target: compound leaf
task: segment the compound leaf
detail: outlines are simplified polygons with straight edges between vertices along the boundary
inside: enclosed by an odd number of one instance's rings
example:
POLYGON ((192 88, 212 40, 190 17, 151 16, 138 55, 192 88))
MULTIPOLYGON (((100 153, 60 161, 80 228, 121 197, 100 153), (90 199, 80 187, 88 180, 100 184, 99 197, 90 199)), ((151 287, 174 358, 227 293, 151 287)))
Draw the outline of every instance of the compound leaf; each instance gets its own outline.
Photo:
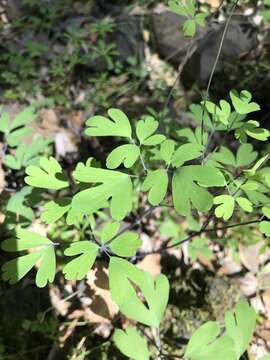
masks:
POLYGON ((236 158, 236 165, 237 167, 241 167, 246 166, 250 164, 254 161, 255 161, 258 155, 259 154, 255 151, 253 151, 253 146, 250 144, 241 144, 238 149, 237 151, 236 158))
POLYGON ((118 109, 112 108, 107 111, 109 116, 112 120, 103 116, 96 116, 92 117, 86 121, 86 125, 89 126, 85 131, 86 135, 91 136, 111 136, 126 137, 131 139, 131 134, 132 132, 129 120, 125 113, 118 109))
POLYGON ((230 97, 232 102, 235 109, 238 114, 247 114, 260 110, 260 106, 256 103, 254 102, 250 102, 252 97, 251 93, 246 90, 242 90, 239 95, 239 93, 235 90, 231 90, 233 91, 230 91, 230 97))
POLYGON ((221 218, 221 217, 225 220, 226 220, 230 219, 232 215, 234 210, 235 202, 234 197, 230 195, 219 195, 214 198, 214 204, 220 204, 217 208, 216 206, 215 213, 216 217, 221 218))
POLYGON ((39 166, 31 165, 26 168, 26 174, 29 175, 25 177, 25 182, 29 185, 33 186, 33 187, 49 189, 58 190, 68 187, 69 183, 65 179, 63 175, 61 167, 57 160, 52 157, 48 158, 42 157, 39 162, 39 166))
POLYGON ((139 334, 135 328, 128 328, 124 330, 116 329, 113 336, 113 340, 117 348, 125 355, 130 358, 134 360, 149 360, 150 356, 146 340, 139 334))
POLYGON ((159 144, 163 141, 165 140, 165 136, 159 134, 153 135, 157 129, 159 124, 158 123, 152 116, 147 116, 143 119, 139 120, 136 126, 136 134, 139 141, 141 145, 151 146, 159 144))
POLYGON ((148 201, 149 201, 151 205, 155 206, 159 204, 164 198, 166 194, 168 185, 168 176, 166 170, 162 169, 158 169, 148 173, 147 176, 142 185, 142 191, 146 191, 150 190, 148 196, 148 201))
POLYGON ((111 257, 109 268, 109 281, 111 294, 113 299, 116 303, 123 314, 129 318, 149 326, 158 327, 161 321, 167 305, 169 293, 169 282, 165 275, 161 274, 154 280, 150 273, 145 272, 137 268, 136 266, 121 258, 111 257), (138 286, 147 304, 146 307, 137 295, 132 283, 138 286))
POLYGON ((131 211, 132 207, 133 188, 131 180, 129 175, 116 171, 96 168, 79 163, 76 168, 73 174, 75 180, 85 183, 101 183, 101 184, 85 190, 81 191, 74 196, 72 200, 72 207, 82 213, 89 214, 93 213, 106 206, 107 201, 111 198, 110 207, 112 218, 116 220, 121 220, 131 211))
POLYGON ((82 280, 86 275, 93 265, 95 261, 98 252, 99 246, 89 241, 79 241, 71 244, 70 247, 65 250, 64 253, 67 256, 74 256, 79 255, 79 256, 64 266, 63 271, 66 280, 82 280))
POLYGON ((218 322, 208 321, 197 329, 192 336, 188 343, 185 353, 185 358, 192 360, 236 360, 235 355, 234 342, 230 337, 226 336, 218 337, 220 333, 220 328, 218 322))
POLYGON ((140 150, 139 147, 133 144, 126 144, 120 146, 116 148, 109 154, 107 158, 106 163, 107 168, 112 169, 114 169, 118 167, 123 163, 124 167, 126 168, 130 168, 134 165, 138 158, 140 154, 140 150))
POLYGON ((172 157, 172 161, 171 162, 173 167, 178 167, 182 166, 185 162, 198 158, 201 155, 203 147, 201 145, 193 143, 186 143, 188 144, 181 145, 174 153, 172 157))
POLYGON ((160 148, 160 153, 161 157, 165 162, 168 166, 170 164, 175 147, 175 143, 174 141, 170 139, 167 139, 161 143, 160 148))
POLYGON ((68 212, 71 206, 70 204, 70 200, 68 199, 61 199, 57 200, 52 200, 45 204, 44 209, 41 216, 41 220, 47 224, 51 224, 55 222, 61 218, 62 216, 68 212))
POLYGON ((222 123, 227 126, 229 123, 229 119, 231 112, 231 107, 229 103, 225 100, 220 100, 219 105, 219 106, 210 101, 203 102, 203 104, 205 103, 206 108, 208 112, 212 114, 214 119, 215 120, 222 123))
POLYGON ((182 215, 188 215, 189 213, 191 203, 199 211, 203 212, 208 210, 212 207, 213 201, 213 197, 204 187, 216 187, 224 186, 225 180, 221 172, 217 169, 212 167, 197 165, 191 165, 187 166, 184 166, 176 170, 173 176, 172 184, 173 200, 174 206, 177 212, 182 215))
POLYGON ((38 234, 20 228, 16 230, 17 239, 10 239, 3 241, 1 246, 3 250, 11 252, 27 250, 36 248, 37 250, 31 253, 9 261, 2 266, 2 277, 4 281, 9 281, 10 284, 14 284, 20 280, 38 263, 38 268, 36 276, 36 285, 39 287, 44 287, 48 281, 52 282, 54 279, 56 268, 56 264, 54 247, 54 243, 47 238, 38 234))
POLYGON ((119 256, 124 257, 131 257, 135 256, 137 249, 142 245, 142 241, 138 238, 138 234, 134 232, 125 232, 114 239, 109 245, 109 246, 113 253, 119 256))

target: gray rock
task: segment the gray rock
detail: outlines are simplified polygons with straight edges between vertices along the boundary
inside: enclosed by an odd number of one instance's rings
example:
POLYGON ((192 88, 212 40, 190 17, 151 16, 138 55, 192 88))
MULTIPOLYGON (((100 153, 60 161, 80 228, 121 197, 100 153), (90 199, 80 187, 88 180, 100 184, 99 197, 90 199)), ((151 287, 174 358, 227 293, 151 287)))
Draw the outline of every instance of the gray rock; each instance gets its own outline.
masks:
MULTIPOLYGON (((224 23, 222 24, 217 24, 213 25, 199 43, 198 48, 197 49, 184 68, 182 78, 185 85, 189 85, 195 82, 200 86, 205 86, 207 83, 213 67, 218 51, 225 25, 224 23)), ((257 38, 256 33, 253 27, 245 22, 246 23, 241 22, 241 19, 233 19, 230 23, 226 37, 222 47, 221 54, 216 69, 216 73, 221 72, 226 64, 231 64, 241 59, 242 56, 247 54, 257 46, 257 38)))
POLYGON ((151 17, 151 27, 153 36, 154 44, 156 50, 161 57, 169 61, 177 66, 181 61, 186 52, 189 43, 189 39, 184 36, 181 28, 185 20, 185 18, 169 11, 164 7, 159 5, 159 6, 155 8, 151 17))
POLYGON ((138 16, 132 16, 124 14, 117 18, 115 25, 116 30, 113 35, 113 40, 115 41, 117 50, 119 54, 118 58, 121 63, 125 62, 128 57, 136 57, 137 60, 140 61, 144 58, 144 44, 142 32, 142 27, 141 18, 138 16))

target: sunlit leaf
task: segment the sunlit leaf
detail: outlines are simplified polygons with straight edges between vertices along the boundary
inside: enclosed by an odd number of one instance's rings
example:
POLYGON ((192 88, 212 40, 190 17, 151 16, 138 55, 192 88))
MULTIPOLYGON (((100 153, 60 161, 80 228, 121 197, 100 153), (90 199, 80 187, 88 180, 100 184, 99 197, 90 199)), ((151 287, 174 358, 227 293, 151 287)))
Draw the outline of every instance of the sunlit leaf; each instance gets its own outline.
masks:
POLYGON ((239 93, 235 90, 231 90, 233 91, 230 91, 230 97, 232 101, 234 107, 237 113, 242 114, 247 114, 260 110, 260 106, 256 103, 255 102, 251 102, 252 97, 251 93, 246 90, 242 90, 239 95, 239 93))
POLYGON ((245 352, 248 346, 252 339, 253 334, 255 330, 256 324, 256 314, 253 308, 248 305, 247 301, 240 301, 236 306, 235 311, 230 311, 226 312, 225 317, 225 323, 227 335, 232 338, 235 344, 235 348, 237 359, 240 359, 241 355, 245 352))
POLYGON ((154 280, 150 274, 139 269, 136 266, 121 258, 111 257, 109 268, 109 279, 111 295, 122 313, 129 318, 149 326, 158 327, 161 321, 168 302, 169 288, 169 282, 165 275, 161 274, 154 280), (145 299, 147 306, 140 300, 132 283, 138 286, 145 299))
POLYGON ((216 217, 221 218, 221 217, 225 220, 226 220, 230 219, 233 213, 234 209, 235 201, 233 196, 229 195, 219 195, 214 198, 214 204, 220 204, 217 208, 216 206, 215 213, 216 217))
POLYGON ((127 116, 119 109, 112 108, 108 110, 108 114, 111 119, 107 118, 103 116, 96 116, 92 117, 85 122, 88 127, 85 131, 86 135, 91 136, 111 136, 126 137, 131 139, 131 128, 129 120, 127 116))
POLYGON ((205 166, 195 165, 190 165, 188 166, 184 166, 176 170, 173 176, 172 185, 174 206, 177 212, 182 215, 186 215, 189 214, 190 206, 193 205, 198 210, 203 212, 209 210, 213 204, 213 196, 203 187, 219 187, 224 186, 225 180, 222 174, 218 169, 205 166))
POLYGON ((137 145, 130 144, 126 144, 120 146, 116 148, 111 152, 107 158, 106 163, 107 168, 112 169, 114 169, 118 167, 123 163, 123 164, 125 168, 129 168, 133 166, 137 160, 140 154, 140 150, 137 145))
POLYGON ((68 187, 69 183, 65 178, 63 174, 62 169, 60 165, 57 160, 52 157, 48 159, 44 157, 40 159, 39 166, 31 165, 26 168, 26 172, 27 176, 25 178, 25 182, 29 185, 39 188, 51 189, 58 190, 68 187))
POLYGON ((168 177, 167 172, 163 169, 158 169, 148 173, 147 176, 142 185, 142 191, 149 191, 148 197, 148 201, 149 201, 151 205, 155 206, 159 204, 164 198, 166 194, 168 185, 168 177))
POLYGON ((150 356, 148 349, 146 340, 139 334, 135 328, 128 328, 124 330, 116 329, 113 336, 113 340, 118 349, 125 355, 130 358, 134 360, 149 360, 150 356))
POLYGON ((115 220, 121 220, 132 210, 132 203, 133 189, 131 180, 129 175, 116 171, 96 168, 79 163, 76 168, 73 174, 75 180, 84 183, 101 183, 101 184, 79 192, 72 198, 72 207, 82 213, 86 214, 90 214, 106 206, 106 202, 110 199, 110 208, 112 216, 115 220))
POLYGON ((79 241, 71 244, 70 247, 65 250, 64 253, 67 256, 75 256, 80 255, 73 260, 64 266, 63 271, 64 275, 67 280, 80 280, 84 278, 88 272, 92 267, 95 261, 98 252, 99 246, 89 241, 79 241))

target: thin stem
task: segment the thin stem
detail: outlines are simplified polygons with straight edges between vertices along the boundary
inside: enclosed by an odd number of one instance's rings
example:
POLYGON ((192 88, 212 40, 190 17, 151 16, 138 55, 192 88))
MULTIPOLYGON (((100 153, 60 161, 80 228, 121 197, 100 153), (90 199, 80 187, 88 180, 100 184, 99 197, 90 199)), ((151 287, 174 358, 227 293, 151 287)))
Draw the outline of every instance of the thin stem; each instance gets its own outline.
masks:
POLYGON ((262 220, 262 216, 258 219, 253 220, 244 222, 236 223, 230 225, 226 225, 222 227, 207 228, 207 226, 210 221, 212 217, 212 214, 205 222, 203 225, 201 230, 192 232, 191 234, 182 240, 168 246, 164 246, 157 250, 151 251, 137 256, 137 260, 139 258, 143 258, 148 255, 162 252, 175 247, 183 244, 191 240, 195 237, 207 232, 213 232, 225 230, 227 229, 236 227, 241 226, 254 224, 259 222, 262 220))
POLYGON ((221 53, 222 49, 231 19, 233 15, 235 9, 237 5, 239 0, 236 0, 232 6, 229 16, 226 22, 217 53, 214 64, 211 71, 208 82, 203 104, 202 120, 201 127, 201 136, 203 140, 204 126, 204 122, 205 106, 207 99, 208 101, 210 89, 214 75, 217 66, 221 53))
POLYGON ((160 360, 161 348, 160 332, 160 328, 158 327, 154 329, 155 333, 156 347, 157 345, 158 353, 156 359, 156 360, 160 360))

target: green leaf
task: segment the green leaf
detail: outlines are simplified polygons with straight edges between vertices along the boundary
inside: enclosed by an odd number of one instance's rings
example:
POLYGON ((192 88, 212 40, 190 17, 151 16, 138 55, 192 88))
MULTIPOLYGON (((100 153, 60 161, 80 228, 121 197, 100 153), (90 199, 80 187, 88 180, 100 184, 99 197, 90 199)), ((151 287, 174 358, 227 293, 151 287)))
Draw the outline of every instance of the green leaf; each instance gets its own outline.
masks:
POLYGON ((226 126, 228 126, 229 122, 229 118, 231 113, 231 107, 229 103, 225 100, 221 100, 220 99, 219 106, 214 104, 213 102, 209 101, 202 102, 203 104, 205 103, 206 108, 208 112, 212 114, 214 120, 222 123, 226 126))
POLYGON ((114 169, 118 167, 123 163, 123 164, 125 168, 129 168, 133 166, 137 160, 140 154, 140 150, 138 146, 131 144, 126 144, 120 146, 116 148, 111 152, 107 158, 106 163, 107 168, 112 169, 114 169))
POLYGON ((192 336, 188 343, 185 353, 185 358, 192 360, 236 360, 235 355, 234 343, 230 337, 226 336, 218 337, 220 333, 220 328, 218 322, 208 321, 197 329, 192 336))
POLYGON ((112 218, 116 220, 121 220, 131 211, 132 207, 133 189, 131 180, 128 174, 115 171, 96 168, 79 163, 76 168, 73 174, 75 180, 84 183, 102 183, 98 185, 86 190, 81 191, 74 196, 72 200, 72 207, 73 207, 82 213, 89 214, 93 213, 102 208, 106 207, 106 202, 111 198, 110 207, 112 218))
POLYGON ((213 254, 211 250, 209 249, 208 244, 208 239, 204 237, 198 237, 189 242, 188 247, 188 253, 190 258, 194 261, 200 256, 202 255, 203 256, 206 258, 211 259, 213 256, 213 254))
POLYGON ((165 275, 161 274, 154 280, 150 274, 139 269, 136 266, 121 258, 111 257, 109 268, 109 281, 112 298, 116 303, 123 314, 129 318, 149 326, 158 327, 161 321, 167 305, 169 293, 169 282, 165 275), (132 284, 134 284, 138 286, 147 304, 147 306, 140 300, 136 293, 135 289, 132 284))
POLYGON ((268 221, 261 221, 259 225, 260 231, 268 237, 270 236, 270 222, 268 221))
POLYGON ((189 15, 188 10, 185 6, 180 3, 180 1, 174 0, 169 0, 168 5, 171 11, 179 15, 188 17, 189 15))
POLYGON ((25 182, 29 185, 33 186, 33 187, 49 189, 58 190, 68 187, 69 185, 68 181, 66 181, 62 172, 62 169, 60 165, 57 160, 52 157, 48 159, 44 157, 39 160, 39 166, 31 165, 26 168, 26 174, 29 175, 25 177, 25 182))
POLYGON ((269 156, 269 154, 268 154, 264 156, 258 160, 256 162, 252 167, 251 169, 245 170, 244 170, 248 177, 249 176, 254 176, 264 163, 268 160, 269 156))
POLYGON ((258 155, 259 154, 255 151, 253 151, 253 146, 250 144, 241 144, 238 149, 236 156, 236 165, 237 167, 241 167, 246 166, 250 164, 254 161, 255 161, 258 155))
POLYGON ((26 250, 34 248, 38 248, 36 251, 9 261, 2 266, 2 277, 4 281, 9 281, 10 284, 14 284, 20 280, 38 263, 38 268, 36 276, 36 284, 38 287, 42 287, 46 286, 47 282, 51 282, 54 280, 56 268, 56 264, 54 247, 54 243, 47 238, 38 234, 20 228, 16 231, 17 239, 10 239, 3 241, 1 245, 2 249, 9 252, 26 250))
POLYGON ((103 116, 96 116, 92 117, 86 121, 86 125, 89 126, 85 131, 85 134, 89 136, 111 136, 126 137, 131 139, 131 135, 132 131, 128 117, 119 109, 112 108, 108 110, 108 114, 112 121, 110 119, 103 116))
POLYGON ((232 195, 219 195, 214 198, 214 204, 220 204, 217 208, 216 206, 215 213, 216 217, 220 218, 222 217, 225 221, 231 218, 232 215, 234 210, 235 201, 232 195))
POLYGON ((32 209, 28 206, 25 204, 26 200, 26 197, 31 194, 33 189, 28 186, 24 186, 21 190, 17 192, 13 195, 11 197, 8 201, 7 205, 6 210, 13 213, 17 216, 19 215, 26 219, 30 221, 34 221, 34 213, 32 209))
POLYGON ((174 206, 177 212, 182 215, 188 215, 191 203, 199 211, 208 211, 212 207, 213 201, 213 196, 205 189, 202 187, 212 187, 216 186, 219 187, 224 186, 225 180, 222 174, 218 169, 210 167, 197 165, 190 165, 188 166, 184 166, 176 170, 173 176, 172 184, 173 200, 174 206))
POLYGON ((120 227, 120 223, 116 222, 112 222, 112 223, 109 222, 105 224, 100 234, 100 239, 103 245, 104 244, 105 244, 114 237, 115 237, 118 232, 120 227))
POLYGON ((166 196, 168 184, 168 176, 166 170, 162 169, 158 169, 148 173, 147 176, 142 185, 142 191, 146 191, 150 190, 148 196, 148 201, 149 201, 151 205, 155 206, 159 204, 164 198, 166 196))
POLYGON ((6 136, 6 140, 7 144, 11 147, 16 147, 20 144, 22 140, 28 136, 32 135, 34 131, 33 129, 25 127, 21 128, 18 128, 20 129, 14 131, 6 136))
POLYGON ((262 207, 262 212, 264 216, 266 216, 270 221, 270 208, 266 207, 262 207))
POLYGON ((230 311, 226 312, 225 317, 225 323, 227 335, 233 340, 235 344, 235 348, 237 359, 240 359, 241 355, 245 352, 248 347, 249 343, 251 342, 256 325, 256 314, 253 308, 248 305, 247 301, 240 301, 236 306, 235 311, 230 311))
POLYGON ((236 162, 235 157, 231 150, 226 147, 222 146, 221 147, 219 151, 220 152, 213 153, 211 157, 211 161, 212 159, 220 163, 231 166, 236 166, 236 162))
POLYGON ((238 129, 236 129, 235 134, 236 139, 238 139, 242 142, 246 142, 247 140, 247 135, 257 140, 262 141, 266 141, 270 135, 270 132, 266 129, 258 127, 260 126, 260 125, 258 121, 252 120, 248 120, 242 127, 238 129))
POLYGON ((245 211, 248 212, 252 212, 253 210, 252 203, 247 199, 242 197, 238 197, 237 196, 236 201, 241 208, 245 211))
POLYGON ((38 136, 32 141, 31 146, 29 146, 23 143, 20 143, 17 148, 14 156, 12 155, 6 155, 4 159, 4 161, 5 165, 15 170, 20 170, 22 167, 30 165, 35 165, 38 163, 39 159, 39 154, 45 150, 51 141, 52 140, 47 140, 42 137, 42 136, 38 136))
POLYGON ((195 35, 196 31, 196 24, 195 20, 191 19, 187 20, 186 20, 183 25, 183 31, 185 36, 189 37, 193 37, 195 35))
POLYGON ((71 206, 70 201, 69 199, 59 199, 57 200, 52 200, 45 204, 44 209, 41 216, 41 220, 47 224, 51 224, 55 222, 61 218, 62 216, 68 212, 71 206))
POLYGON ((119 256, 124 257, 132 257, 136 255, 136 252, 140 247, 142 245, 142 241, 138 238, 138 234, 134 232, 125 232, 114 239, 109 245, 109 246, 113 253, 119 256))
POLYGON ((66 280, 82 280, 86 276, 88 272, 92 267, 95 261, 98 252, 99 246, 89 241, 79 241, 71 244, 70 247, 65 250, 64 253, 67 256, 74 256, 79 255, 79 256, 64 266, 63 271, 66 280))
POLYGON ((186 143, 188 144, 181 145, 174 153, 172 159, 172 166, 176 167, 180 167, 181 166, 186 162, 197 158, 202 154, 203 147, 201 145, 192 143, 186 143))
POLYGON ((116 346, 123 354, 132 359, 137 360, 149 360, 150 356, 148 349, 146 340, 139 334, 135 328, 128 328, 124 330, 116 329, 113 336, 113 340, 116 346))
POLYGON ((175 147, 175 143, 173 140, 167 139, 161 143, 160 148, 160 153, 161 157, 165 162, 168 166, 171 162, 172 156, 174 152, 175 147))
POLYGON ((138 121, 137 125, 136 126, 136 134, 139 141, 141 145, 150 146, 157 145, 161 143, 161 142, 165 140, 165 136, 164 135, 156 134, 158 135, 153 135, 157 129, 159 124, 158 123, 154 118, 150 116, 147 116, 143 119, 138 121))
POLYGON ((235 90, 231 90, 233 91, 230 91, 230 97, 232 102, 235 109, 238 114, 248 114, 252 112, 258 111, 260 110, 260 106, 256 103, 254 102, 250 102, 252 97, 251 93, 246 90, 242 90, 239 95, 239 93, 235 90))
POLYGON ((2 112, 0 116, 0 132, 3 132, 1 133, 7 134, 9 131, 9 126, 10 120, 9 113, 5 112, 2 112))
POLYGON ((208 13, 199 13, 195 15, 195 19, 194 17, 196 23, 200 26, 204 26, 205 24, 205 20, 208 15, 208 13))
MULTIPOLYGON (((177 135, 180 137, 183 137, 187 139, 188 141, 188 142, 200 145, 202 145, 202 141, 204 146, 205 145, 206 145, 208 140, 208 136, 207 132, 203 132, 203 136, 202 137, 202 132, 200 127, 197 127, 194 132, 189 128, 185 128, 177 131, 177 135), (203 137, 203 142, 202 140, 203 137)), ((201 108, 199 104, 198 106, 201 108)), ((204 113, 207 114, 207 112, 204 113)))
POLYGON ((11 131, 21 126, 24 126, 32 122, 33 122, 37 115, 35 112, 35 108, 30 106, 26 108, 17 115, 12 122, 10 128, 11 131))

